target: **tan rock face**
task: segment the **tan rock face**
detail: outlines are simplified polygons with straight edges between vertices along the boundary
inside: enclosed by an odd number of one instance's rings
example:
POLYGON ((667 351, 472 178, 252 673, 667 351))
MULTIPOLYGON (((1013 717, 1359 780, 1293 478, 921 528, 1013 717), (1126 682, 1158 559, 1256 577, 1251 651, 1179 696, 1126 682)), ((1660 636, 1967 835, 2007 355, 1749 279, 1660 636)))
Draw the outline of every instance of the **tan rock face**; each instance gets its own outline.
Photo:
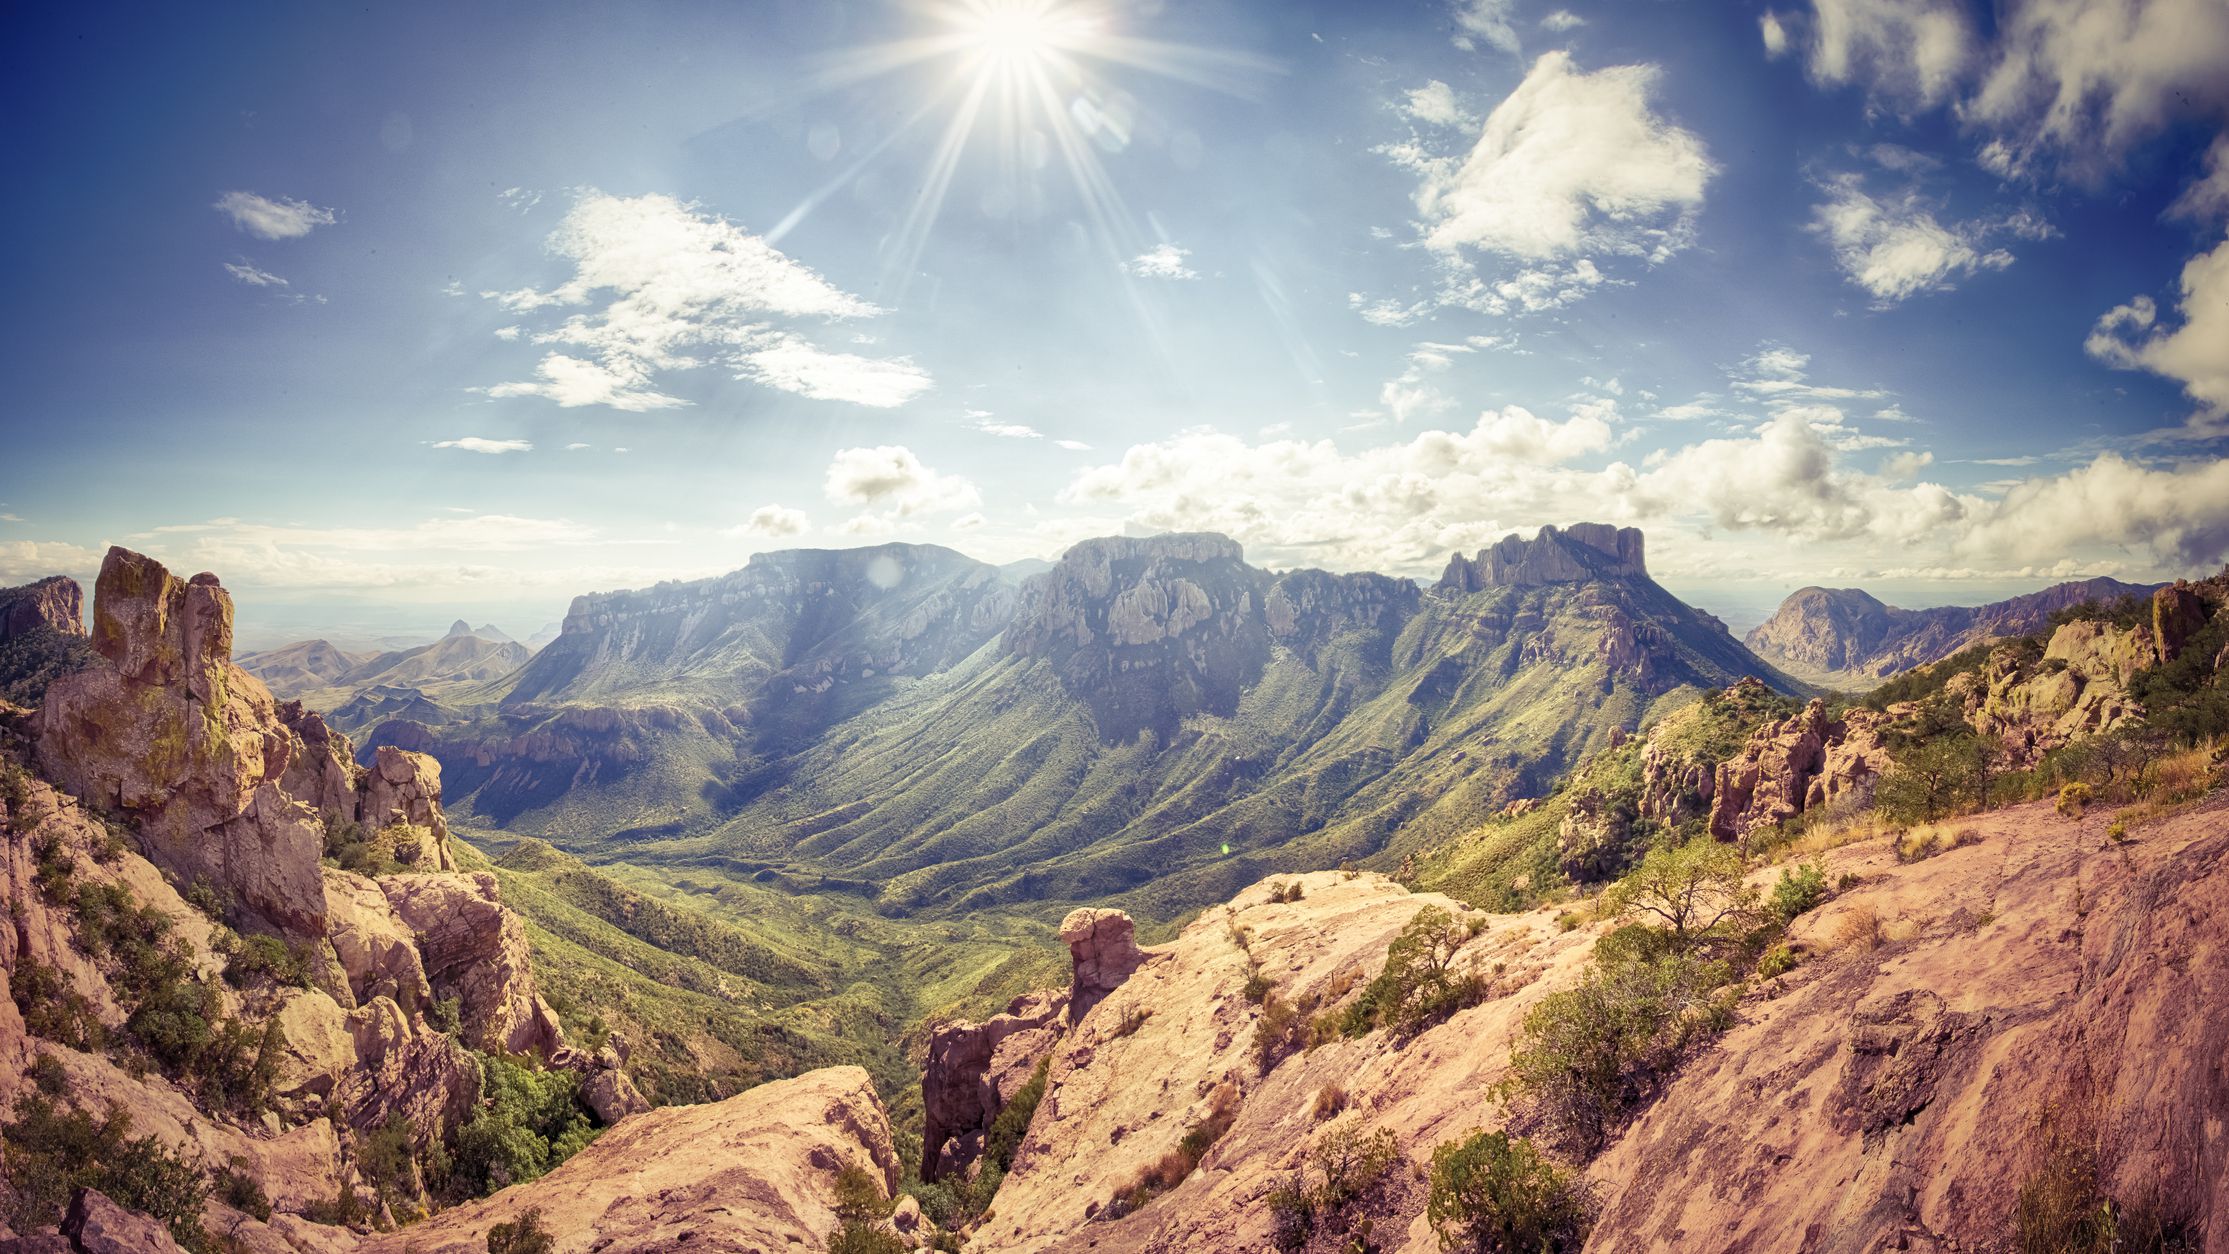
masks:
POLYGON ((163 1223, 144 1215, 127 1210, 96 1190, 81 1187, 72 1198, 62 1229, 82 1254, 184 1254, 163 1223))
POLYGON ((600 1250, 690 1254, 820 1249, 836 1227, 834 1182, 843 1166, 864 1168, 894 1193, 901 1172, 885 1113, 863 1068, 838 1066, 763 1085, 721 1102, 653 1110, 622 1122, 546 1177, 440 1213, 423 1224, 364 1242, 366 1254, 484 1254, 488 1228, 537 1207, 561 1254, 600 1250))
POLYGON ((1068 991, 1043 991, 1016 998, 1006 1012, 979 1023, 957 1022, 936 1026, 929 1035, 922 1087, 925 1114, 923 1178, 933 1180, 969 1173, 981 1153, 984 1138, 997 1116, 1027 1080, 1036 1063, 1065 1034, 1068 991))
POLYGON ((1129 978, 1145 958, 1134 939, 1134 923, 1125 911, 1082 907, 1065 916, 1059 933, 1071 952, 1073 975, 1067 1013, 1071 1022, 1079 1021, 1094 1005, 1129 978))
POLYGON ((415 839, 407 845, 398 844, 397 859, 424 870, 455 870, 455 863, 449 849, 447 826, 440 805, 440 767, 433 757, 382 744, 377 750, 373 767, 367 772, 360 810, 360 820, 368 829, 381 830, 401 823, 411 831, 415 839))
POLYGON ((1738 756, 1718 765, 1712 786, 1709 831, 1720 840, 1738 840, 1755 831, 1847 797, 1863 800, 1890 760, 1879 738, 1889 719, 1870 710, 1852 709, 1840 720, 1827 718, 1824 700, 1814 699, 1802 712, 1760 728, 1738 756))
POLYGON ((356 1002, 363 1003, 384 995, 412 1014, 422 1014, 433 998, 413 932, 397 913, 376 880, 333 868, 323 869, 328 913, 328 938, 356 1002))
POLYGON ((84 635, 82 591, 76 580, 55 575, 25 586, 0 589, 0 640, 10 639, 43 627, 74 635, 84 635))
POLYGON ((2205 601, 2185 580, 2155 591, 2152 604, 2153 634, 2157 660, 2162 663, 2173 661, 2178 656, 2187 640, 2204 627, 2208 616, 2205 601))
POLYGON ((304 938, 323 933, 323 899, 317 871, 323 836, 314 812, 279 791, 294 746, 262 685, 230 663, 232 603, 213 575, 182 582, 150 558, 111 548, 96 589, 92 641, 106 663, 54 682, 34 723, 38 757, 47 775, 98 808, 123 814, 136 826, 152 860, 186 884, 202 879, 231 898, 244 918, 304 938))
POLYGON ((436 998, 458 997, 465 1037, 485 1048, 548 1055, 562 1044, 555 1018, 534 988, 523 922, 500 905, 496 877, 488 872, 465 874, 398 874, 376 881, 401 922, 416 934, 426 976, 436 998))

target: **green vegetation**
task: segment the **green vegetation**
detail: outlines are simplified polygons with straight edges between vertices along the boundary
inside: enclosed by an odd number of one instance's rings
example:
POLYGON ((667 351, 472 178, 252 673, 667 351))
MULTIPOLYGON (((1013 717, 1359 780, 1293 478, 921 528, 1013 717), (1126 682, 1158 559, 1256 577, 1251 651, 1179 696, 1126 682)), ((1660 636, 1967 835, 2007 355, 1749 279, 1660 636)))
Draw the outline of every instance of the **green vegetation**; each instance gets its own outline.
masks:
POLYGON ((1019 1148, 1046 1088, 1051 1057, 1049 1053, 1039 1061, 1030 1078, 999 1112, 986 1135, 981 1161, 1003 1173, 1011 1168, 1014 1152, 1019 1148))
POLYGON ((58 1224, 69 1199, 80 1186, 97 1189, 121 1205, 161 1220, 181 1246, 197 1254, 214 1254, 218 1247, 202 1226, 201 1211, 210 1191, 208 1173, 173 1153, 154 1137, 132 1138, 130 1113, 113 1107, 101 1118, 57 1101, 61 1087, 53 1073, 34 1073, 35 1086, 18 1098, 13 1120, 0 1129, 0 1156, 15 1197, 7 1220, 20 1232, 58 1224))
POLYGON ((577 1072, 533 1066, 528 1061, 481 1053, 482 1100, 472 1119, 457 1130, 447 1148, 447 1178, 428 1181, 445 1196, 455 1199, 481 1196, 506 1186, 539 1178, 585 1146, 597 1134, 593 1119, 580 1098, 580 1078, 577 1072))
POLYGON ((1383 1027, 1399 1038, 1408 1037, 1483 999, 1486 984, 1476 972, 1456 973, 1452 963, 1461 946, 1478 930, 1436 905, 1421 908, 1389 946, 1384 969, 1341 1014, 1337 1025, 1343 1035, 1358 1037, 1383 1027))
POLYGON ((493 1225, 487 1234, 486 1243, 488 1254, 552 1254, 555 1249, 554 1236, 543 1227, 540 1208, 528 1208, 512 1220, 493 1225))
POLYGON ((1614 885, 1604 897, 1612 913, 1647 915, 1663 923, 1679 941, 1711 931, 1752 906, 1755 894, 1743 883, 1744 863, 1738 848, 1703 836, 1674 848, 1659 847, 1650 851, 1637 869, 1614 885))
POLYGON ((2014 1212, 2018 1254, 2195 1254, 2203 1247, 2179 1225, 2170 1222, 2152 1204, 2123 1205, 2106 1193, 2104 1174, 2087 1128, 2067 1124, 2048 1111, 2041 1123, 2036 1167, 2021 1181, 2014 1212))
POLYGON ((1481 1254, 1577 1254, 1592 1228, 1592 1206, 1579 1181, 1545 1157, 1527 1140, 1496 1132, 1479 1132, 1462 1141, 1441 1145, 1434 1152, 1426 1214, 1444 1249, 1477 1251, 1481 1254))
POLYGON ((1316 1231, 1366 1230, 1371 1221, 1356 1214, 1367 1207, 1400 1159, 1393 1133, 1382 1129, 1366 1136, 1357 1122, 1328 1129, 1311 1154, 1307 1164, 1270 1192, 1265 1202, 1272 1215, 1272 1241, 1282 1251, 1302 1250, 1316 1231), (1312 1166, 1320 1180, 1312 1184, 1306 1166, 1312 1166))
POLYGON ((907 1247, 895 1234, 881 1226, 880 1221, 890 1213, 891 1205, 881 1182, 872 1173, 854 1164, 846 1164, 839 1170, 836 1183, 838 1230, 829 1237, 827 1248, 830 1254, 903 1254, 907 1247))
POLYGON ((1829 895, 1824 866, 1814 860, 1783 870, 1766 903, 1771 914, 1783 926, 1824 902, 1829 895))
POLYGON ((97 656, 87 638, 42 625, 0 642, 0 700, 24 706, 38 706, 52 681, 89 667, 97 656))

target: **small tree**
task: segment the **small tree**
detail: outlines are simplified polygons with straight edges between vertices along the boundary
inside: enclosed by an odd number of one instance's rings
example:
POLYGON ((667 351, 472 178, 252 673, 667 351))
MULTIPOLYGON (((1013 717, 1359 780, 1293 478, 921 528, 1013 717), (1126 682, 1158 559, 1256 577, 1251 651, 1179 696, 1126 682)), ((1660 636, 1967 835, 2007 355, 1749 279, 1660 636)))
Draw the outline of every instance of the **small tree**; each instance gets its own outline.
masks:
POLYGON ((1952 812, 1962 798, 1971 794, 1978 780, 1985 793, 1988 779, 1981 759, 1987 751, 1979 740, 1969 735, 1943 735, 1915 742, 1896 752, 1891 767, 1882 778, 1875 793, 1876 807, 1893 823, 1931 822, 1952 812))
POLYGON ((1606 896, 1613 911, 1621 915, 1646 915, 1658 920, 1682 940, 1706 932, 1747 909, 1754 902, 1755 892, 1743 883, 1743 862, 1738 848, 1702 836, 1677 849, 1653 849, 1637 868, 1611 888, 1606 896))
POLYGON ((1474 1250, 1484 1254, 1573 1254, 1582 1248, 1592 1225, 1592 1207, 1572 1175, 1546 1158, 1526 1138, 1511 1138, 1503 1132, 1479 1132, 1462 1141, 1442 1145, 1434 1151, 1427 1216, 1444 1250, 1474 1250))

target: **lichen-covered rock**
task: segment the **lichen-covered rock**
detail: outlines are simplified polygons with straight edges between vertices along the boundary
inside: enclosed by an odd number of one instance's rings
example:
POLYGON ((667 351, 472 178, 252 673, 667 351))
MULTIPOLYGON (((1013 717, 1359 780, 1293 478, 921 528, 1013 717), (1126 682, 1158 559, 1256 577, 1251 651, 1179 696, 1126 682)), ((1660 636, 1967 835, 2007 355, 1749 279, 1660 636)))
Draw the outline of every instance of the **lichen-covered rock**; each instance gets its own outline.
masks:
POLYGON ((426 977, 436 998, 459 998, 464 1037, 484 1048, 548 1056, 563 1043, 555 1028, 555 1018, 537 992, 531 971, 523 922, 500 904, 496 877, 487 871, 468 874, 401 874, 382 877, 377 883, 402 922, 416 934, 426 977))
POLYGON ((1847 797, 1865 799, 1890 760, 1879 736, 1888 719, 1870 710, 1853 709, 1837 720, 1828 716, 1823 699, 1814 699, 1798 714, 1761 726, 1737 756, 1719 765, 1713 780, 1708 830, 1720 840, 1734 840, 1847 797))
POLYGON ((397 842, 396 859, 419 869, 430 871, 455 870, 455 863, 449 848, 448 829, 440 806, 441 782, 439 763, 429 755, 405 751, 390 745, 378 746, 372 768, 367 772, 359 819, 368 830, 398 829, 409 833, 409 840, 397 842))
POLYGON ((232 605, 212 574, 181 582, 150 558, 112 547, 96 584, 92 642, 105 663, 54 681, 34 722, 38 757, 47 775, 95 807, 124 815, 134 824, 151 859, 185 884, 203 880, 231 900, 241 918, 303 938, 322 935, 324 906, 318 867, 323 835, 315 813, 278 790, 294 745, 263 686, 231 663, 232 605))
POLYGON ((867 1073, 859 1067, 833 1067, 762 1085, 720 1102, 660 1108, 624 1120, 545 1177, 445 1211, 399 1232, 367 1238, 366 1254, 485 1254, 488 1229, 536 1208, 564 1254, 603 1250, 656 1254, 761 1254, 766 1251, 821 1249, 838 1226, 836 1176, 847 1166, 864 1170, 890 1193, 896 1192, 901 1172, 887 1117, 867 1073))
POLYGON ((347 1020, 359 1064, 350 1072, 338 1097, 339 1117, 359 1130, 376 1129, 398 1114, 410 1124, 415 1140, 422 1146, 464 1121, 480 1095, 480 1072, 471 1055, 451 1036, 419 1026, 393 1002, 381 996, 350 1012, 347 1020))
POLYGON ((2003 745, 2018 765, 2031 765, 2040 755, 2077 737, 2116 730, 2142 713, 2126 689, 2134 673, 2152 664, 2157 654, 2149 627, 2126 628, 2088 618, 2063 623, 2047 641, 2040 659, 2012 644, 1995 650, 1979 673, 1955 676, 1945 689, 1963 702, 1969 725, 2003 745))

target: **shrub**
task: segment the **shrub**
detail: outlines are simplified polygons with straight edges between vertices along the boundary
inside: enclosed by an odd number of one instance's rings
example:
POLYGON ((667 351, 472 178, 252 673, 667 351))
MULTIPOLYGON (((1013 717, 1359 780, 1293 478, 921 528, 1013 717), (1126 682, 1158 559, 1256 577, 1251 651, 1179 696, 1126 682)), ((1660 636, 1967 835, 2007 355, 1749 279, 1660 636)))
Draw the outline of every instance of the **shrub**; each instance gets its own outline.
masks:
POLYGON ((1466 1249, 1497 1254, 1577 1254, 1592 1227, 1592 1207, 1585 1193, 1570 1174, 1546 1158, 1526 1139, 1482 1132, 1435 1149, 1431 1170, 1427 1216, 1444 1249, 1466 1249))
POLYGON ((2094 792, 2087 783, 2076 781, 2063 785, 2058 795, 2055 807, 2058 814, 2065 817, 2077 819, 2081 818, 2094 797, 2094 792))
POLYGON ((2108 839, 2117 844, 2127 842, 2127 827, 2124 822, 2116 820, 2108 825, 2106 832, 2108 839))
POLYGON ((1331 1118, 1345 1109, 1349 1100, 1347 1092, 1339 1083, 1329 1082, 1317 1091, 1312 1108, 1313 1117, 1319 1121, 1331 1118))
POLYGON ((1391 1131, 1382 1128, 1365 1137, 1358 1124, 1333 1128, 1326 1133, 1311 1156, 1324 1181, 1316 1197, 1321 1211, 1338 1212, 1362 1200, 1377 1187, 1399 1159, 1396 1141, 1391 1131))
POLYGON ((273 1210, 272 1204, 260 1183, 246 1171, 245 1160, 235 1157, 231 1161, 219 1184, 219 1194, 224 1204, 261 1221, 269 1221, 273 1210))
POLYGON ((1410 1036, 1483 999, 1486 985, 1475 973, 1456 975, 1452 963, 1461 946, 1474 934, 1468 925, 1437 905, 1421 908, 1389 946, 1385 967, 1341 1017, 1340 1029, 1347 1036, 1361 1036, 1378 1027, 1388 1028, 1398 1037, 1410 1036))
POLYGON ((1705 835, 1676 848, 1653 848, 1636 869, 1607 890, 1606 901, 1618 915, 1645 915, 1659 921, 1680 938, 1706 933, 1749 909, 1755 894, 1745 883, 1741 851, 1705 835))
POLYGON ((554 1237, 542 1226, 540 1208, 528 1208, 512 1220, 496 1224, 490 1228, 485 1241, 488 1254, 552 1254, 555 1249, 554 1237))
POLYGON ((871 1223, 852 1221, 843 1224, 830 1236, 827 1247, 829 1254, 907 1254, 908 1246, 893 1232, 871 1223))
POLYGON ((1799 964, 1796 955, 1787 945, 1777 944, 1767 950, 1759 959, 1756 970, 1757 975, 1766 979, 1773 978, 1795 968, 1799 964))
POLYGON ((890 1212, 890 1202, 885 1196, 882 1183, 871 1173, 856 1164, 846 1164, 838 1171, 835 1183, 835 1213, 840 1220, 869 1222, 883 1218, 890 1212))
POLYGON ((1815 862, 1809 862, 1790 869, 1784 869, 1772 892, 1768 905, 1773 916, 1784 925, 1826 901, 1828 893, 1823 866, 1815 862))
POLYGON ((1153 1016, 1152 1008, 1141 1005, 1134 1005, 1127 1009, 1112 1031, 1112 1039, 1123 1039, 1135 1034, 1153 1016))
POLYGON ((1706 961, 1691 953, 1676 953, 1652 959, 1597 963, 1576 987, 1545 997, 1524 1019, 1505 1085, 1559 1143, 1585 1156, 1597 1151, 1618 1118, 1647 1097, 1693 1043, 1723 1030, 1731 1014, 1728 1002, 1711 994, 1732 979, 1732 968, 1723 961, 1706 961))
POLYGON ((1188 1129, 1175 1148, 1147 1167, 1134 1182, 1117 1193, 1108 1206, 1108 1218, 1115 1218, 1135 1210, 1159 1194, 1174 1188, 1190 1175, 1211 1148, 1227 1131, 1237 1116, 1239 1095, 1235 1086, 1226 1081, 1213 1094, 1208 1112, 1188 1129))
POLYGON ((163 1221, 180 1245, 197 1254, 207 1254, 215 1248, 200 1219, 210 1190, 206 1171, 175 1154, 154 1137, 131 1138, 129 1113, 112 1106, 103 1119, 57 1103, 51 1094, 34 1089, 18 1099, 14 1121, 0 1129, 0 1157, 15 1193, 11 1223, 21 1231, 58 1224, 63 1206, 78 1187, 96 1188, 123 1206, 163 1221))
POLYGON ((1272 903, 1284 904, 1301 901, 1304 894, 1303 885, 1297 880, 1271 886, 1269 899, 1272 903))
POLYGON ((59 970, 45 965, 25 954, 21 956, 11 979, 11 995, 31 1034, 79 1050, 94 1051, 104 1048, 109 1035, 94 1007, 59 970))
POLYGON ((227 960, 224 972, 227 982, 237 987, 246 986, 260 977, 280 986, 309 987, 310 960, 302 948, 292 946, 275 936, 259 934, 235 938, 219 945, 227 960))
POLYGON ((1272 1243, 1281 1251, 1298 1251, 1305 1248, 1313 1234, 1315 1225, 1314 1200, 1303 1173, 1296 1170, 1268 1194, 1266 1203, 1270 1212, 1272 1243))
POLYGON ((986 1135, 981 1161, 986 1164, 995 1164, 1001 1174, 1011 1168, 1013 1157, 1027 1133, 1029 1125, 1046 1088, 1051 1058, 1049 1053, 1039 1061, 1030 1078, 998 1113, 986 1135))
POLYGON ((576 1072, 535 1067, 498 1055, 479 1055, 483 1103, 470 1122, 459 1129, 451 1145, 445 1192, 454 1198, 480 1196, 510 1184, 538 1178, 593 1140, 596 1130, 579 1096, 580 1078, 576 1072))
POLYGON ((1958 730, 1940 729, 1930 735, 1924 730, 1913 734, 1919 738, 1895 751, 1889 769, 1883 774, 1875 792, 1875 806, 1891 822, 1909 824, 1936 821, 1971 801, 1986 804, 1995 763, 1995 750, 1974 736, 1962 733, 1962 722, 1958 730))
POLYGON ((1255 1026, 1250 1052, 1257 1071, 1265 1076, 1282 1061, 1304 1047, 1309 1029, 1309 1013, 1313 1006, 1296 1006, 1273 992, 1265 1000, 1255 1026))

